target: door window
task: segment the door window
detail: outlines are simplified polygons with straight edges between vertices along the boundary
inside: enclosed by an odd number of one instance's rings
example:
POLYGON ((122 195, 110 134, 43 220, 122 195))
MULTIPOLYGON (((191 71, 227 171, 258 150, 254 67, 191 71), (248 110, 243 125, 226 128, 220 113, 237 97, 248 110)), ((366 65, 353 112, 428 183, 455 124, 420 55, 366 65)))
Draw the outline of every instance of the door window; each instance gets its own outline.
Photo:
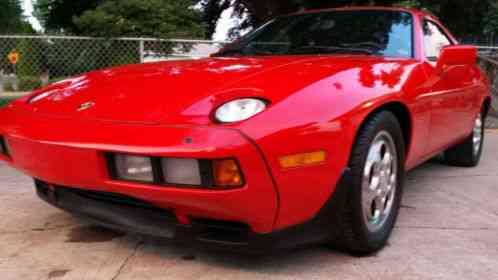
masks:
POLYGON ((425 21, 424 26, 424 34, 425 54, 429 61, 433 61, 433 62, 437 61, 443 47, 447 46, 452 44, 450 40, 441 29, 441 28, 434 23, 429 21, 425 21))

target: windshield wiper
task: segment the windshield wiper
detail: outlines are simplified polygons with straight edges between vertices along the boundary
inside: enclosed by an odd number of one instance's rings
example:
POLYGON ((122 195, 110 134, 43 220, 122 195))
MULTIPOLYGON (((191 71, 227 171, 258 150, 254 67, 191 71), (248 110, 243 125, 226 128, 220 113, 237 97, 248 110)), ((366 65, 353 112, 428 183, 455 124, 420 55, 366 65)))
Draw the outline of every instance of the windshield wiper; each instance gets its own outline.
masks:
POLYGON ((222 57, 238 55, 245 55, 245 53, 243 49, 235 48, 231 49, 227 49, 219 52, 212 55, 214 57, 222 57))
POLYGON ((213 57, 217 57, 236 56, 267 56, 276 55, 274 52, 261 50, 255 50, 235 49, 230 49, 214 54, 213 57))
POLYGON ((312 53, 310 54, 333 53, 362 53, 370 55, 377 53, 369 49, 363 48, 340 47, 334 46, 302 46, 304 47, 300 47, 292 49, 291 49, 290 53, 295 54, 307 54, 312 53))

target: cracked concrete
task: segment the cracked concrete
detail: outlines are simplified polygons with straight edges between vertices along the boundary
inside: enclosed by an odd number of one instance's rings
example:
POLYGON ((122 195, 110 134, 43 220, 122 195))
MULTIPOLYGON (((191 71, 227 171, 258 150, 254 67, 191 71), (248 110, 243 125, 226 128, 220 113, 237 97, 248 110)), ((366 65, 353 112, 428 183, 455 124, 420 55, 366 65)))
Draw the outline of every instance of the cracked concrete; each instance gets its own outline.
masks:
POLYGON ((147 279, 299 279, 498 279, 498 184, 498 131, 489 131, 483 161, 479 167, 472 169, 449 167, 433 161, 424 165, 409 173, 402 207, 397 225, 386 249, 373 256, 362 258, 356 258, 319 246, 258 258, 226 253, 218 253, 188 248, 162 240, 129 234, 125 235, 93 227, 38 200, 34 193, 31 179, 18 173, 4 165, 0 165, 0 280, 59 279, 104 279, 108 280, 147 279))
POLYGON ((126 259, 124 259, 121 265, 116 273, 112 278, 112 280, 117 280, 130 261, 131 260, 135 257, 139 249, 144 243, 142 240, 138 242, 137 243, 133 250, 126 259))

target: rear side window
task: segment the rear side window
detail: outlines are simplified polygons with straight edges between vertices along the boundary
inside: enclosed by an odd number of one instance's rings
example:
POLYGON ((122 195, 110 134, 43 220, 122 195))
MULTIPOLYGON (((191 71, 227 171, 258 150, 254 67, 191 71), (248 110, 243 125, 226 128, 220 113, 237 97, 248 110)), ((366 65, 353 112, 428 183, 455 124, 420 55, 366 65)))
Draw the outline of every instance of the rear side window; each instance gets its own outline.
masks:
POLYGON ((452 44, 451 41, 446 34, 442 31, 440 27, 434 23, 430 21, 425 21, 423 30, 424 32, 425 56, 431 61, 437 61, 440 55, 442 48, 452 44))

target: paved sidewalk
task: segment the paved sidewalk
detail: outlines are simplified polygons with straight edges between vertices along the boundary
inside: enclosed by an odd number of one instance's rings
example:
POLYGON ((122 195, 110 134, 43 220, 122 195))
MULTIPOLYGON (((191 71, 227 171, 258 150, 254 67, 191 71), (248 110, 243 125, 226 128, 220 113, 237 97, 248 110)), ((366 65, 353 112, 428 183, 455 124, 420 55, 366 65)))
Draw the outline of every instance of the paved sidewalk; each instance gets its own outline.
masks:
POLYGON ((426 164, 409 174, 403 204, 397 226, 387 248, 373 257, 355 258, 320 246, 257 259, 226 253, 216 253, 190 249, 158 240, 135 235, 125 235, 86 225, 67 214, 49 206, 35 197, 31 179, 12 170, 4 165, 0 165, 0 274, 1 280, 60 279, 212 279, 371 279, 466 279, 498 279, 498 131, 489 131, 487 137, 485 153, 481 167, 471 169, 448 167, 435 162, 426 164))
POLYGON ((490 115, 491 116, 488 116, 486 124, 486 128, 493 129, 498 129, 498 117, 490 115))

